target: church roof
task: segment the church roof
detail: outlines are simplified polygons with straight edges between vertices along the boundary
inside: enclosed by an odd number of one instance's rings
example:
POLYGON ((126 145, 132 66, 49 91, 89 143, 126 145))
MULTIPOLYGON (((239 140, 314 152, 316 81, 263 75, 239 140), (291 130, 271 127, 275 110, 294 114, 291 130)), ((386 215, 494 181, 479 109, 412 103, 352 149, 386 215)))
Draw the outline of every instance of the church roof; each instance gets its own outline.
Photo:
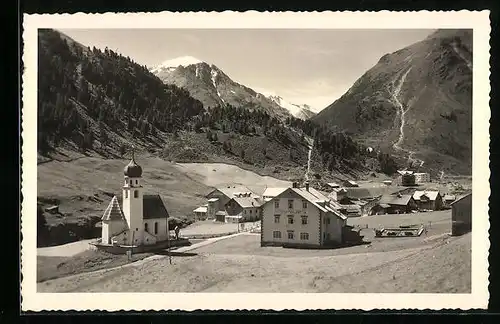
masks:
MULTIPOLYGON (((143 219, 149 219, 168 218, 169 214, 159 194, 153 195, 149 195, 145 194, 143 197, 143 219)), ((118 198, 119 201, 120 207, 122 203, 122 198, 118 198)))
POLYGON ((142 175, 142 167, 140 166, 136 163, 134 153, 132 153, 132 158, 128 165, 124 168, 124 175, 128 177, 132 177, 134 178, 141 177, 142 175))
POLYGON ((143 195, 143 219, 149 219, 168 218, 169 214, 160 196, 158 195, 143 195))
POLYGON ((101 219, 104 221, 113 220, 125 220, 125 218, 123 213, 120 207, 120 204, 116 196, 114 196, 105 211, 101 219))

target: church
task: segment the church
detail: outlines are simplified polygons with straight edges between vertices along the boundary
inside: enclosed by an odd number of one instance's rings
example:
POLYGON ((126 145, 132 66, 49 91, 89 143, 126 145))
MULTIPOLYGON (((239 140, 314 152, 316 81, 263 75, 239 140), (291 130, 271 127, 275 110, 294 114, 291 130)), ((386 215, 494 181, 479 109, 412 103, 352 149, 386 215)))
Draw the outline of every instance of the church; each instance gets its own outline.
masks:
POLYGON ((124 168, 124 180, 121 199, 114 196, 104 213, 102 219, 102 236, 100 244, 104 245, 121 246, 140 246, 153 245, 168 240, 168 231, 167 223, 169 215, 161 198, 159 195, 145 195, 142 183, 142 167, 136 163, 134 153, 132 153, 132 158, 128 165, 124 168))

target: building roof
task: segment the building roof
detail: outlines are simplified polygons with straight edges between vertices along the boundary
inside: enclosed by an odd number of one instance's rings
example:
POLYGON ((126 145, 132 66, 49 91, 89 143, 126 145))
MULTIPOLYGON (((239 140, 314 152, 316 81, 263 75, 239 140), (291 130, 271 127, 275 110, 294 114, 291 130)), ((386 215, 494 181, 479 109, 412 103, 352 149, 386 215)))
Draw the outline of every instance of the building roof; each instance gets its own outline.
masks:
POLYGON ((207 202, 214 202, 219 200, 219 198, 212 198, 207 200, 209 201, 207 202))
POLYGON ((378 205, 383 208, 388 208, 391 206, 389 204, 381 203, 378 205))
POLYGON ((337 183, 331 182, 333 183, 328 183, 326 184, 332 188, 338 188, 341 186, 337 183))
POLYGON ((270 188, 266 188, 263 194, 264 197, 275 197, 279 195, 287 189, 288 188, 278 187, 268 187, 270 188))
POLYGON ((263 203, 264 202, 260 200, 252 197, 237 197, 233 198, 229 201, 234 201, 243 208, 260 207, 263 203))
POLYGON ((168 218, 169 216, 168 212, 160 196, 161 195, 143 195, 143 219, 153 219, 168 218))
POLYGON ((460 196, 454 201, 451 203, 452 205, 465 198, 469 196, 471 196, 472 192, 469 192, 460 196))
POLYGON ((347 191, 346 196, 350 198, 362 199, 373 198, 379 197, 386 193, 388 189, 385 187, 377 187, 367 188, 359 187, 356 187, 352 188, 347 188, 347 191))
POLYGON ((430 190, 422 191, 416 190, 413 195, 413 199, 418 200, 420 200, 423 195, 427 196, 429 199, 429 200, 433 201, 436 200, 439 194, 439 191, 430 190))
POLYGON ((101 219, 104 221, 113 220, 124 220, 125 222, 125 218, 119 202, 116 196, 113 196, 113 197, 110 203, 106 209, 101 219))
POLYGON ((137 178, 142 176, 142 167, 137 164, 135 160, 135 155, 133 151, 132 153, 132 158, 128 165, 124 167, 124 175, 128 177, 130 177, 137 178))
POLYGON ((207 206, 201 206, 199 207, 194 210, 193 211, 193 212, 198 213, 206 213, 207 211, 207 206))
POLYGON ((218 211, 214 214, 216 214, 216 216, 222 216, 226 215, 225 211, 218 211))
POLYGON ((352 180, 345 180, 344 183, 346 183, 352 186, 358 186, 357 182, 356 182, 352 180))
POLYGON ((379 203, 382 204, 395 205, 402 206, 406 206, 412 198, 412 195, 385 195, 383 196, 382 196, 379 203))
POLYGON ((251 190, 247 187, 242 185, 227 185, 229 186, 219 187, 211 191, 207 196, 217 190, 224 194, 226 197, 231 198, 233 197, 235 193, 249 193, 253 196, 256 196, 256 193, 251 190))
POLYGON ((454 201, 456 200, 456 196, 454 195, 453 195, 448 194, 444 195, 443 199, 447 201, 454 201))
POLYGON ((409 174, 409 175, 413 174, 413 171, 405 170, 398 170, 397 172, 401 175, 409 174))

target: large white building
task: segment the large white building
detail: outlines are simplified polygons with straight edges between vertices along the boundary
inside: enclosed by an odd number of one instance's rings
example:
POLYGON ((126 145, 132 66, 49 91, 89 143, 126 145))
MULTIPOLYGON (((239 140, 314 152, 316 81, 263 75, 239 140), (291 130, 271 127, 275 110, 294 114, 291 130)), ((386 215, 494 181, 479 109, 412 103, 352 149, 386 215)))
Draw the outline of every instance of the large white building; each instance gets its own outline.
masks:
POLYGON ((114 195, 102 218, 102 231, 101 244, 108 245, 139 246, 144 245, 151 245, 167 239, 168 235, 167 223, 169 214, 159 195, 145 195, 142 183, 142 168, 136 162, 133 154, 131 162, 124 169, 124 181, 122 189, 122 194, 121 205, 119 199, 114 195))
POLYGON ((262 206, 261 237, 261 246, 294 246, 317 247, 333 244, 337 244, 342 242, 342 237, 343 229, 346 224, 347 217, 332 207, 327 197, 312 188, 306 183, 305 188, 299 188, 295 183, 292 188, 287 188, 283 191, 279 190, 277 195, 273 197, 269 197, 262 206))

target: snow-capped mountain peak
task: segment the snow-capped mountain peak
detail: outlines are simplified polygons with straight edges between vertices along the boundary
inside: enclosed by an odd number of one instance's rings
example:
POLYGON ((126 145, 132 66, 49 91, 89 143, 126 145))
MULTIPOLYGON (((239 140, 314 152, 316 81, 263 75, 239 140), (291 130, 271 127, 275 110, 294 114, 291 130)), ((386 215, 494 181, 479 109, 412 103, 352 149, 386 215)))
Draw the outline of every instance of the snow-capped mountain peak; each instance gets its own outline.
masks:
POLYGON ((291 103, 279 95, 272 92, 267 91, 263 91, 262 94, 280 106, 288 110, 294 117, 302 119, 307 119, 315 115, 310 106, 305 104, 297 104, 291 103))
POLYGON ((180 66, 186 67, 187 66, 201 63, 205 63, 203 61, 191 56, 181 56, 183 57, 178 57, 173 59, 167 60, 163 62, 151 70, 152 73, 158 72, 161 70, 173 70, 180 66))

